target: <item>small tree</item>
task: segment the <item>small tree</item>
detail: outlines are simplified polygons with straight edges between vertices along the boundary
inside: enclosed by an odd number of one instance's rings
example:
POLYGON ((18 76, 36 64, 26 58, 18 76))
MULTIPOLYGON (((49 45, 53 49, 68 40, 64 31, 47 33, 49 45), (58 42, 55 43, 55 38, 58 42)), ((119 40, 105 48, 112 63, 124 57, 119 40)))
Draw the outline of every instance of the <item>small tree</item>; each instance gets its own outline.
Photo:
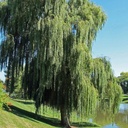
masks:
POLYGON ((2 109, 4 104, 6 104, 7 97, 8 97, 6 93, 5 92, 3 83, 0 81, 0 109, 2 109))

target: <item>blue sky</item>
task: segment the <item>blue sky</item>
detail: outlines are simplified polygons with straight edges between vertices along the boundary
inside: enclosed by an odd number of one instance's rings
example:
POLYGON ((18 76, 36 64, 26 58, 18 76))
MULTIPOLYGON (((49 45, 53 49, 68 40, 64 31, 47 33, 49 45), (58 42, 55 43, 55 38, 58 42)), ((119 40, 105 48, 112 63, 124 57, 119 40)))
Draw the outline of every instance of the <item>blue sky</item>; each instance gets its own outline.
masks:
MULTIPOLYGON (((107 20, 102 30, 98 32, 96 40, 93 43, 93 50, 92 48, 93 57, 101 57, 106 56, 109 58, 112 65, 112 69, 114 70, 115 76, 117 76, 122 72, 128 72, 128 0, 90 0, 93 2, 97 5, 101 6, 107 16, 107 20)), ((3 79, 4 81, 4 76, 3 72, 0 72, 0 79, 3 79)))
POLYGON ((112 68, 114 71, 115 76, 119 76, 121 72, 128 72, 128 0, 90 0, 93 2, 97 5, 101 6, 103 10, 106 14, 107 16, 107 20, 102 30, 98 32, 96 40, 93 43, 92 54, 93 52, 93 57, 100 57, 107 56, 107 58, 109 58, 112 65, 112 68))
MULTIPOLYGON (((5 78, 3 70, 2 73, 0 70, 0 79, 4 81, 5 81, 5 78)), ((0 34, 0 41, 1 41, 3 37, 2 36, 1 32, 0 34)))

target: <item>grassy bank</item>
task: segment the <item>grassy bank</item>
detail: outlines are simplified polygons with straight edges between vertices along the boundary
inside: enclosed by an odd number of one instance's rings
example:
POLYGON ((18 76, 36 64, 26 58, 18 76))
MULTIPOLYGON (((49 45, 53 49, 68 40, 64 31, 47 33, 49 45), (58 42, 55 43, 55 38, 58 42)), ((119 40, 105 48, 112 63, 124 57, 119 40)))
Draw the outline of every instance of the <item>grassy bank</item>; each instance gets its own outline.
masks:
POLYGON ((17 115, 15 112, 15 114, 11 112, 3 111, 1 112, 0 121, 0 128, 53 128, 53 126, 47 124, 37 120, 31 118, 27 116, 25 116, 21 114, 17 113, 17 115))
MULTIPOLYGON (((11 106, 11 111, 8 111, 4 110, 0 112, 1 116, 0 117, 0 128, 30 128, 28 127, 35 128, 61 128, 60 123, 60 115, 58 111, 56 110, 53 111, 50 107, 45 107, 47 106, 42 107, 39 115, 37 116, 34 114, 35 110, 34 102, 33 101, 17 100, 10 100, 9 103, 11 106)), ((97 127, 97 125, 90 123, 84 121, 80 123, 79 121, 75 121, 78 120, 72 117, 72 120, 74 120, 72 123, 73 126, 83 128, 97 127)))
POLYGON ((128 103, 128 94, 123 94, 122 99, 123 104, 124 103, 128 103))

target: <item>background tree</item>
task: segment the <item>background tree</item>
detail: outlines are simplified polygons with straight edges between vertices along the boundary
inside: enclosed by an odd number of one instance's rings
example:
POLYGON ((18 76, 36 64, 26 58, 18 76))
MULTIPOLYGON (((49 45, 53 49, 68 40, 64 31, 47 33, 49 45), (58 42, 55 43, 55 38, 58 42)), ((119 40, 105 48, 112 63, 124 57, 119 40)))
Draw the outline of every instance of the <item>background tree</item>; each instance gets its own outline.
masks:
POLYGON ((117 77, 117 80, 120 86, 122 87, 123 91, 125 94, 128 93, 128 72, 123 72, 119 74, 121 75, 117 77))
MULTIPOLYGON (((52 107, 60 110, 61 116, 61 124, 67 126, 65 127, 70 127, 68 120, 72 111, 77 111, 81 116, 88 116, 94 112, 100 92, 105 91, 105 87, 101 89, 99 84, 94 82, 91 77, 92 72, 93 64, 91 53, 92 42, 96 37, 97 31, 101 29, 106 19, 104 12, 98 7, 89 1, 87 0, 68 0, 70 1, 62 0, 24 0, 20 1, 14 0, 10 1, 8 0, 6 4, 2 5, 0 9, 0 22, 1 30, 5 32, 6 38, 2 43, 0 47, 0 61, 1 69, 8 67, 8 70, 11 70, 11 89, 10 93, 14 92, 14 85, 15 79, 20 71, 24 71, 23 78, 22 87, 24 91, 24 96, 27 98, 33 98, 36 102, 36 111, 37 113, 41 104, 45 102, 52 107)), ((103 79, 97 76, 97 81, 103 79)), ((108 84, 104 84, 104 86, 108 86, 108 84)), ((104 92, 102 95, 106 95, 104 92)), ((113 81, 111 85, 113 86, 113 81)), ((114 88, 112 86, 112 91, 114 88)))
POLYGON ((122 89, 121 88, 118 84, 116 78, 114 76, 113 71, 112 71, 110 62, 107 58, 103 57, 104 58, 97 58, 93 59, 93 65, 92 78, 92 82, 96 89, 97 88, 99 92, 99 101, 100 101, 99 103, 103 110, 107 107, 108 108, 113 111, 114 114, 117 110, 116 106, 117 107, 120 104, 121 100, 122 89), (106 103, 107 100, 107 105, 106 103))

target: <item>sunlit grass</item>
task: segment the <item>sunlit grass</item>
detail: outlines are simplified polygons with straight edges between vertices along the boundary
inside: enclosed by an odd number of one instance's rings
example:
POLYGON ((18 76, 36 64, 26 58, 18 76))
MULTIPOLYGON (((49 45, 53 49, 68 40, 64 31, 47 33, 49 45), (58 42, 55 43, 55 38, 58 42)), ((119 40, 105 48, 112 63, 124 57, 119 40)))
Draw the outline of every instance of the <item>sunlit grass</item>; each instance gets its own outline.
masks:
POLYGON ((22 116, 17 113, 18 114, 13 114, 12 112, 2 111, 1 110, 0 123, 0 128, 55 128, 52 126, 37 120, 23 116, 22 116))
MULTIPOLYGON (((33 101, 29 100, 13 100, 11 99, 7 102, 12 106, 9 108, 12 108, 11 111, 4 111, 4 110, 0 112, 0 120, 0 128, 61 128, 60 125, 60 112, 57 110, 55 108, 53 112, 53 109, 45 105, 46 106, 42 106, 42 107, 39 114, 37 118, 36 119, 35 110, 35 106, 33 101)), ((76 117, 73 114, 71 118, 72 122, 72 125, 76 127, 84 128, 86 125, 86 128, 94 127, 98 126, 98 125, 87 122, 83 120, 82 119, 82 123, 80 123, 80 120, 76 117)))
MULTIPOLYGON (((48 124, 43 122, 44 121, 41 121, 37 120, 32 117, 30 117, 19 112, 12 109, 11 111, 6 111, 4 110, 0 111, 0 128, 54 128, 54 126, 48 124)), ((12 104, 10 105, 15 106, 22 109, 23 110, 25 110, 34 114, 35 108, 33 101, 26 101, 22 100, 22 102, 13 100, 9 99, 7 103, 12 104)))
POLYGON ((123 94, 122 99, 123 104, 124 103, 128 103, 128 94, 123 94))

